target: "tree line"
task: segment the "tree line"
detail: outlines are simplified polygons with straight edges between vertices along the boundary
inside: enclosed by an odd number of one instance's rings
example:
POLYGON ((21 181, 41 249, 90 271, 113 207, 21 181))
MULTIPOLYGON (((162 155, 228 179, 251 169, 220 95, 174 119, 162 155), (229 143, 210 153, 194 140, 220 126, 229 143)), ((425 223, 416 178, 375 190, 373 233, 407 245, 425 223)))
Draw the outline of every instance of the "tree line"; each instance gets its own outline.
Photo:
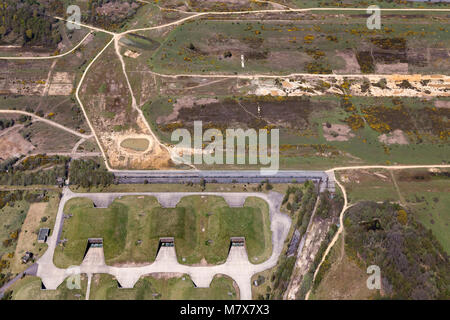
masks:
POLYGON ((109 172, 98 163, 93 160, 72 160, 70 167, 69 176, 69 180, 71 185, 78 185, 84 188, 89 188, 95 186, 107 186, 113 183, 115 179, 114 174, 109 172))
POLYGON ((35 155, 26 158, 19 163, 17 158, 8 159, 0 163, 0 185, 28 186, 31 185, 53 185, 62 184, 69 176, 71 185, 80 186, 86 188, 102 186, 105 187, 115 182, 115 178, 114 174, 109 172, 98 163, 91 159, 87 160, 79 159, 70 161, 70 157, 58 156, 35 155))
POLYGON ((55 47, 61 40, 61 36, 57 27, 55 26, 56 20, 49 15, 45 7, 36 0, 0 0, 0 42, 11 44, 40 46, 51 47, 55 47))

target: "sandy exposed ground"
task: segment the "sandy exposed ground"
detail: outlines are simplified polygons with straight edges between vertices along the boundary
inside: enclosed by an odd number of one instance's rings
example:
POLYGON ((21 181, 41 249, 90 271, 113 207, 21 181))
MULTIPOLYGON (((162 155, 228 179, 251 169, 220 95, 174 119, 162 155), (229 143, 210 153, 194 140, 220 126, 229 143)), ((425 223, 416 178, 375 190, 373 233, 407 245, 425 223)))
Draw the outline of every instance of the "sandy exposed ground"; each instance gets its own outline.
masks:
POLYGON ((408 72, 408 63, 400 63, 388 64, 376 63, 375 68, 375 73, 380 74, 392 74, 396 73, 403 74, 407 74, 408 72))
POLYGON ((139 134, 133 130, 118 133, 114 132, 103 132, 100 138, 105 147, 107 157, 111 166, 115 168, 151 169, 167 169, 171 167, 171 159, 169 154, 159 143, 155 143, 153 136, 149 133, 141 118, 137 118, 137 123, 140 127, 139 134), (143 138, 149 140, 149 146, 146 151, 141 152, 128 149, 120 146, 121 142, 127 139, 137 139, 135 138, 141 139, 143 138))
POLYGON ((325 123, 321 126, 323 126, 323 132, 324 136, 327 141, 347 141, 355 136, 352 132, 351 128, 347 125, 343 124, 331 124, 330 128, 329 129, 325 123))
POLYGON ((14 157, 19 157, 26 154, 31 151, 35 148, 32 144, 23 138, 22 135, 17 132, 13 132, 0 137, 0 160, 5 160, 14 157))
POLYGON ((282 86, 277 85, 275 79, 269 78, 252 80, 252 90, 247 94, 254 94, 260 96, 268 95, 277 96, 317 96, 335 94, 349 94, 355 96, 392 96, 419 97, 423 98, 427 97, 450 96, 450 77, 443 75, 421 75, 417 74, 409 75, 394 74, 390 75, 329 75, 307 75, 295 77, 282 82, 282 86), (369 90, 363 92, 361 87, 364 82, 365 77, 371 84, 369 90), (384 88, 376 85, 382 78, 387 82, 384 88), (347 83, 348 87, 345 91, 341 88, 344 83, 347 83), (321 82, 329 84, 329 87, 324 87, 321 82), (412 87, 404 87, 406 81, 412 87))
POLYGON ((450 100, 439 100, 435 102, 435 106, 438 108, 450 108, 450 100))
POLYGON ((75 78, 75 74, 73 72, 72 74, 67 72, 56 72, 53 76, 50 82, 50 85, 48 95, 53 96, 66 96, 71 94, 73 89, 73 83, 75 78))
POLYGON ((124 54, 126 56, 134 59, 138 58, 141 54, 140 53, 129 50, 126 50, 124 54))
POLYGON ((336 56, 341 58, 344 59, 346 65, 345 68, 336 70, 335 69, 336 73, 359 73, 361 72, 360 67, 355 54, 352 50, 348 50, 344 51, 338 51, 336 52, 336 56))
POLYGON ((390 145, 391 144, 396 144, 405 145, 409 144, 407 137, 405 135, 402 130, 397 129, 392 132, 393 133, 387 134, 383 134, 378 137, 378 140, 383 143, 390 145))

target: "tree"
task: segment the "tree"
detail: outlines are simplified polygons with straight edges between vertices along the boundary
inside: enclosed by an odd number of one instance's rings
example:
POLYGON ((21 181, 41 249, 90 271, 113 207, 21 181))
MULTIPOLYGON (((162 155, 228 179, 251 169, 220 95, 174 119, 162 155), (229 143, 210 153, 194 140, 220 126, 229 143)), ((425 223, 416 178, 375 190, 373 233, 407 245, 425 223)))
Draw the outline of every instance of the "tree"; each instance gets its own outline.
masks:
POLYGON ((33 30, 29 29, 25 31, 25 33, 28 39, 32 39, 33 37, 33 30))

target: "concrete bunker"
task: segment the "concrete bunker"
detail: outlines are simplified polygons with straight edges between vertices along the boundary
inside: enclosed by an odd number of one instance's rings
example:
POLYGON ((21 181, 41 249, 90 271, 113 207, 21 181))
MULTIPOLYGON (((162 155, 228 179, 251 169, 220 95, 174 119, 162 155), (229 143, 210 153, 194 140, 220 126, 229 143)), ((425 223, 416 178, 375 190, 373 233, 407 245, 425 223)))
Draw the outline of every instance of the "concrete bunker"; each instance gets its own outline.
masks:
POLYGON ((158 256, 160 249, 164 247, 173 247, 175 246, 174 239, 173 237, 163 237, 165 238, 160 238, 159 241, 158 247, 157 251, 156 256, 158 256))
POLYGON ((48 228, 42 228, 39 230, 38 237, 38 243, 45 243, 47 241, 50 231, 50 229, 48 228))
POLYGON ((246 249, 245 237, 231 237, 230 240, 229 253, 231 249, 233 247, 244 247, 246 249))
POLYGON ((103 238, 89 238, 87 242, 87 244, 85 252, 83 258, 85 258, 89 250, 89 249, 94 248, 102 248, 103 246, 103 238))

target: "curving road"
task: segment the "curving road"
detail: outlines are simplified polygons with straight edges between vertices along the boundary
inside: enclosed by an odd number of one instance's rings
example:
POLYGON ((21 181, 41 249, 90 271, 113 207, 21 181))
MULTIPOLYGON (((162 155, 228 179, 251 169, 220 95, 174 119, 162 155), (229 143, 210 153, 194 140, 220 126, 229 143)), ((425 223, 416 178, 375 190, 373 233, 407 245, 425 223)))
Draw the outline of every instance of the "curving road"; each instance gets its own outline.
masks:
POLYGON ((62 54, 60 54, 52 56, 30 57, 4 57, 0 56, 0 60, 42 60, 55 59, 60 58, 72 53, 73 52, 82 45, 82 43, 92 34, 92 30, 75 46, 69 51, 62 54))

